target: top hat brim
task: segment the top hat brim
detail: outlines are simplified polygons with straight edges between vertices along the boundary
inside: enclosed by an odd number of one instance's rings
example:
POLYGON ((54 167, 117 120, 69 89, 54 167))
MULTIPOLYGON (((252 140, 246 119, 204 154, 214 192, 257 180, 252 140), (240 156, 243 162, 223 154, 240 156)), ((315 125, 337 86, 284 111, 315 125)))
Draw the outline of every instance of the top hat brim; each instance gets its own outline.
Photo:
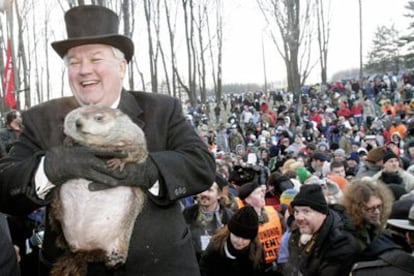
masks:
POLYGON ((112 46, 120 50, 124 53, 126 61, 130 62, 134 53, 134 47, 133 43, 131 39, 125 36, 121 35, 116 35, 112 34, 110 35, 106 35, 92 36, 79 38, 75 38, 53 42, 51 45, 62 59, 67 54, 68 50, 74 47, 89 44, 103 44, 112 46))
POLYGON ((412 224, 410 224, 409 220, 399 219, 391 219, 387 220, 387 223, 392 226, 406 230, 410 231, 414 231, 414 225, 412 224))

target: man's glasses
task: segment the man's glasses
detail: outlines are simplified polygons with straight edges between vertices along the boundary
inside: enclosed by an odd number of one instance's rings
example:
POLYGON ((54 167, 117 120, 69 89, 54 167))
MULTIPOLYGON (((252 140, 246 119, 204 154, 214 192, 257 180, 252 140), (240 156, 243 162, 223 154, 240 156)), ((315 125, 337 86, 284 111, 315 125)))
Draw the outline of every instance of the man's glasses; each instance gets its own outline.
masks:
POLYGON ((377 205, 372 207, 366 207, 364 208, 366 212, 370 213, 374 213, 377 210, 381 211, 383 207, 382 204, 377 205))

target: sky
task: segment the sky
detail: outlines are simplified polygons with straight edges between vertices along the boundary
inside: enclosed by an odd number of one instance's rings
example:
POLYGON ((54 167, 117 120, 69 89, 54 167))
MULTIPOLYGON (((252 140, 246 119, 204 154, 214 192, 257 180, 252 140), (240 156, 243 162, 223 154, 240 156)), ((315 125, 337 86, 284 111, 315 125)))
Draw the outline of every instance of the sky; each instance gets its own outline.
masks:
MULTIPOLYGON (((249 83, 264 84, 264 59, 266 67, 266 74, 268 83, 276 83, 276 87, 286 87, 286 70, 283 62, 268 34, 265 30, 266 25, 256 0, 223 0, 224 6, 223 16, 224 20, 223 40, 223 84, 242 83, 249 83)), ((339 71, 359 67, 359 27, 358 0, 331 0, 331 36, 329 44, 328 63, 328 78, 339 71)), ((368 51, 376 28, 381 25, 389 26, 394 23, 398 30, 405 30, 408 25, 408 19, 403 16, 407 0, 362 0, 363 6, 363 23, 364 33, 363 46, 365 55, 368 51)), ((145 21, 142 14, 136 13, 136 28, 133 39, 135 46, 135 56, 141 71, 145 73, 146 89, 150 87, 149 67, 145 21)), ((66 38, 66 32, 62 30, 63 24, 61 7, 54 2, 55 8, 51 14, 51 22, 60 22, 56 24, 50 24, 49 27, 52 34, 48 37, 49 42, 66 38)), ((54 70, 51 76, 53 85, 57 87, 53 89, 53 97, 60 97, 63 65, 60 57, 54 53, 51 49, 50 62, 54 70)), ((318 63, 308 80, 308 84, 320 82, 319 64, 318 63)), ((185 46, 185 40, 181 38, 176 40, 176 47, 182 50, 185 46)), ((65 96, 71 93, 67 85, 67 78, 63 76, 65 96)), ((36 7, 36 15, 46 9, 41 5, 36 7)), ((159 69, 159 74, 164 75, 161 63, 159 69)), ((212 88, 212 81, 209 77, 207 85, 212 88)), ((186 70, 180 67, 184 77, 186 70)), ((130 87, 125 81, 126 88, 130 87)), ((135 83, 140 85, 140 80, 135 83)), ((134 87, 138 90, 142 87, 134 87)), ((138 9, 142 13, 142 8, 138 9)), ((39 20, 41 25, 43 20, 39 20)))
MULTIPOLYGON (((255 0, 237 0, 225 7, 225 37, 223 55, 223 73, 224 83, 264 83, 264 70, 262 52, 262 37, 264 42, 264 48, 267 80, 273 82, 283 81, 285 77, 285 67, 275 47, 269 40, 268 35, 263 32, 265 24, 261 13, 255 0)), ((331 0, 331 35, 329 43, 328 60, 328 78, 338 71, 354 68, 359 68, 359 17, 358 0, 331 0)), ((406 30, 409 20, 402 15, 406 12, 405 6, 408 0, 362 0, 363 26, 363 42, 364 60, 371 46, 372 40, 377 27, 381 25, 389 26, 393 23, 398 31, 406 30)), ((310 77, 310 81, 318 82, 320 79, 319 66, 316 66, 310 77)))

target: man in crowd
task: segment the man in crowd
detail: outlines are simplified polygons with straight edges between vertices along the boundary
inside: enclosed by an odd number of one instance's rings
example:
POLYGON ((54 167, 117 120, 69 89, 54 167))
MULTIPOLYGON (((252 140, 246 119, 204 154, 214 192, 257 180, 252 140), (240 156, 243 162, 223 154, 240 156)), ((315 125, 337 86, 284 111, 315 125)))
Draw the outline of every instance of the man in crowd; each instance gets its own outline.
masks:
POLYGON ((201 255, 207 247, 208 244, 211 238, 218 230, 228 223, 229 220, 233 213, 232 210, 226 207, 225 197, 223 194, 223 188, 228 185, 227 181, 220 175, 216 173, 215 181, 209 189, 196 195, 196 204, 190 206, 183 210, 183 214, 186 221, 190 228, 194 246, 198 260, 200 260, 201 255))
POLYGON ((290 267, 297 267, 299 275, 319 275, 323 276, 334 275, 348 275, 360 248, 351 231, 352 226, 347 224, 347 220, 342 217, 341 214, 329 208, 324 196, 320 185, 316 184, 303 185, 299 192, 294 198, 291 204, 295 221, 297 228, 293 230, 289 241, 289 259, 290 267))

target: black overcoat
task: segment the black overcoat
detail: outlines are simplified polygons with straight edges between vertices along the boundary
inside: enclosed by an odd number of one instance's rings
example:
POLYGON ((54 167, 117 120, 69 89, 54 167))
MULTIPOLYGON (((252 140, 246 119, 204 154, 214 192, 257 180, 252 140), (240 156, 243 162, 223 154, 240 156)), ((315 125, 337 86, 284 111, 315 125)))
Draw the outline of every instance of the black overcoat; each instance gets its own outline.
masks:
MULTIPOLYGON (((184 220, 177 200, 181 198, 199 193, 209 188, 214 180, 214 159, 203 142, 199 138, 192 127, 188 125, 182 112, 181 105, 177 99, 163 95, 152 93, 122 91, 119 108, 144 130, 150 155, 159 170, 162 197, 152 197, 146 203, 142 212, 136 221, 130 244, 128 259, 125 265, 114 272, 103 272, 103 265, 89 266, 89 275, 198 275, 199 273, 189 231, 184 220)), ((0 160, 0 211, 17 215, 27 214, 45 203, 34 195, 33 178, 42 156, 52 147, 62 145, 64 139, 63 124, 65 115, 79 105, 73 96, 49 101, 34 107, 22 113, 25 128, 19 140, 12 149, 9 157, 0 160)), ((60 254, 55 245, 55 234, 47 227, 42 253, 45 261, 54 262, 60 254)))

